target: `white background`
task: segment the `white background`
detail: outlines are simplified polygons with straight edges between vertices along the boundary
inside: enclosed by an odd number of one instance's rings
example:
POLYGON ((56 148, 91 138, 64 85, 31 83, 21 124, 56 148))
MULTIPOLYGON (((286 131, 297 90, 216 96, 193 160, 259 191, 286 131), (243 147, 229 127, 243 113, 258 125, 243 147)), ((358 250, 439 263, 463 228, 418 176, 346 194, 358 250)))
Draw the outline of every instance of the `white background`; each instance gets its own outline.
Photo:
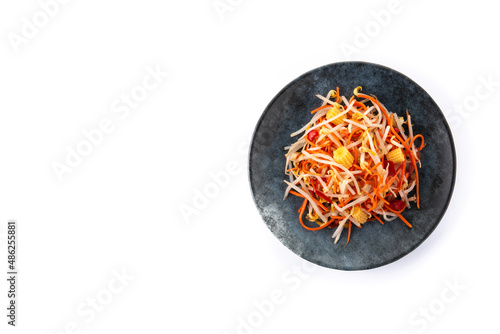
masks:
POLYGON ((6 272, 6 221, 16 219, 19 225, 18 327, 6 326, 7 283, 3 278, 0 285, 1 333, 337 333, 395 333, 491 332, 497 325, 499 292, 498 255, 497 155, 497 117, 500 92, 499 49, 496 35, 500 27, 497 10, 486 0, 467 3, 401 0, 394 5, 389 1, 301 1, 223 0, 218 12, 213 1, 98 0, 74 0, 58 6, 46 23, 37 0, 2 1, 0 8, 0 175, 1 269, 6 272), (345 272, 317 267, 305 267, 310 272, 296 271, 305 264, 275 238, 262 221, 252 201, 246 168, 249 138, 264 108, 280 89, 302 73, 322 65, 343 60, 362 60, 385 65, 406 74, 422 86, 446 113, 454 135, 458 164, 455 192, 446 215, 433 234, 415 251, 395 263, 369 271, 345 272), (97 128, 104 118, 113 122, 113 128, 73 170, 58 180, 52 163, 65 163, 68 147, 75 149, 85 139, 83 132, 97 128), (113 103, 140 86, 148 74, 147 67, 169 73, 128 116, 114 112, 113 103), (199 203, 195 213, 182 217, 180 207, 193 207, 193 199, 213 182, 210 174, 225 171, 229 163, 232 173, 226 184, 213 189, 208 203, 199 203), (13 41, 29 31, 23 18, 42 26, 17 45, 13 41), (126 278, 124 283, 113 278, 123 271, 126 278))

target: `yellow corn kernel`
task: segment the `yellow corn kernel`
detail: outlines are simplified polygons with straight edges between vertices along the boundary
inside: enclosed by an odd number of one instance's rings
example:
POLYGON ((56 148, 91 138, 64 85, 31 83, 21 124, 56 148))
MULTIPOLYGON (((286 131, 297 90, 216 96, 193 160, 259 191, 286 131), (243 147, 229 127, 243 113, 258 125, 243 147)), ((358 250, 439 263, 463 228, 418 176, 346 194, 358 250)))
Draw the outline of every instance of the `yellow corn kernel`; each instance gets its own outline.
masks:
POLYGON ((354 206, 351 212, 351 216, 359 223, 362 224, 364 224, 369 217, 369 215, 362 210, 359 206, 354 206))
POLYGON ((344 167, 349 168, 353 165, 354 158, 350 152, 343 146, 342 146, 340 147, 334 151, 334 160, 338 163, 343 165, 344 167))
POLYGON ((389 152, 386 156, 387 160, 388 160, 396 164, 396 163, 400 163, 405 161, 405 157, 400 147, 397 148, 389 152))
MULTIPOLYGON (((339 104, 338 103, 334 103, 334 106, 328 110, 327 114, 326 115, 327 120, 329 120, 335 117, 344 111, 343 107, 339 104)), ((343 115, 333 120, 333 122, 335 125, 339 125, 343 122, 346 117, 346 115, 343 115)))

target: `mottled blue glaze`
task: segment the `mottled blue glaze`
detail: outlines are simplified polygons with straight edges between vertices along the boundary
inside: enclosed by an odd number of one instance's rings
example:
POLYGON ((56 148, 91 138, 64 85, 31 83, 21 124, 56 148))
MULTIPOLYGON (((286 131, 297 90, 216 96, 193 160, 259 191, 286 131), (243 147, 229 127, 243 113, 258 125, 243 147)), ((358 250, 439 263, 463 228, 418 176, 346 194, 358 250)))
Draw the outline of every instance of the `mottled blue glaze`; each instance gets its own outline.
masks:
POLYGON ((419 85, 401 73, 380 65, 363 62, 339 62, 318 68, 304 74, 293 81, 280 91, 267 107, 258 122, 252 140, 249 158, 249 178, 255 203, 264 221, 272 232, 285 246, 304 259, 325 267, 344 270, 360 270, 378 267, 392 262, 411 252, 429 236, 443 217, 452 196, 456 172, 456 158, 452 135, 444 116, 435 102, 419 85), (374 94, 391 111, 403 116, 408 107, 414 126, 414 131, 425 136, 426 146, 421 155, 422 167, 419 171, 420 181, 420 211, 415 205, 404 213, 405 218, 412 223, 413 228, 409 228, 398 219, 384 224, 373 222, 366 223, 362 229, 353 228, 350 243, 346 246, 347 233, 343 233, 339 242, 335 245, 332 238, 333 228, 310 232, 300 226, 297 211, 302 201, 294 196, 282 200, 286 188, 284 171, 285 165, 284 147, 294 142, 290 135, 311 119, 309 111, 321 105, 315 94, 325 95, 331 89, 339 86, 342 95, 351 96, 354 87, 363 86, 363 93, 374 94))

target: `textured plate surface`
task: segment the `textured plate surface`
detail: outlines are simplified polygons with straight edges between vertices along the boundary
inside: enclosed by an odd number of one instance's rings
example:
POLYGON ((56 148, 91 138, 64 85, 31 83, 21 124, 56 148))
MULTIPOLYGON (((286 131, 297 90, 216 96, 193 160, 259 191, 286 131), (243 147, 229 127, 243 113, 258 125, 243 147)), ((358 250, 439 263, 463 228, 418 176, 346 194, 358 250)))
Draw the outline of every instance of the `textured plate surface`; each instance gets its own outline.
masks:
POLYGON ((434 230, 446 211, 453 191, 456 172, 456 159, 452 135, 444 116, 435 102, 420 86, 404 75, 385 66, 362 62, 339 62, 318 68, 304 74, 293 81, 280 91, 267 107, 258 122, 252 140, 249 158, 249 178, 255 203, 264 221, 272 232, 285 246, 304 259, 325 267, 344 270, 360 270, 378 267, 392 262, 406 255, 422 243, 434 230), (300 128, 311 119, 310 111, 322 104, 315 94, 324 95, 331 89, 339 86, 341 95, 350 97, 355 86, 363 86, 363 93, 373 94, 391 111, 403 116, 408 108, 414 127, 414 132, 424 135, 426 146, 421 154, 422 167, 419 171, 420 185, 420 210, 414 206, 404 211, 404 216, 414 226, 410 229, 398 219, 384 224, 369 222, 361 229, 353 228, 349 244, 345 246, 348 233, 344 233, 336 245, 331 237, 334 230, 329 228, 317 231, 306 231, 298 221, 298 210, 302 201, 293 195, 282 201, 286 185, 283 181, 285 165, 284 147, 296 140, 289 135, 300 128))

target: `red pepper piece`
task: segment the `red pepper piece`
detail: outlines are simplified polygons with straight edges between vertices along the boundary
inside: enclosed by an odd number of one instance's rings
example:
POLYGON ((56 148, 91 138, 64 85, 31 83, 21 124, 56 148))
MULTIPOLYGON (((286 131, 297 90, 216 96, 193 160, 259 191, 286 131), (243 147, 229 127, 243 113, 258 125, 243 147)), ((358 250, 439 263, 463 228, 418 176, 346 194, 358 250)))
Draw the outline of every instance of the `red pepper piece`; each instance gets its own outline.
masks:
POLYGON ((316 130, 312 130, 308 133, 307 138, 309 141, 314 143, 315 141, 319 136, 319 132, 316 130))
POLYGON ((330 203, 333 203, 331 199, 326 196, 325 194, 318 190, 314 189, 314 193, 323 199, 330 203))
POLYGON ((392 201, 391 200, 389 207, 395 211, 402 211, 406 206, 405 202, 401 200, 396 199, 392 201))

